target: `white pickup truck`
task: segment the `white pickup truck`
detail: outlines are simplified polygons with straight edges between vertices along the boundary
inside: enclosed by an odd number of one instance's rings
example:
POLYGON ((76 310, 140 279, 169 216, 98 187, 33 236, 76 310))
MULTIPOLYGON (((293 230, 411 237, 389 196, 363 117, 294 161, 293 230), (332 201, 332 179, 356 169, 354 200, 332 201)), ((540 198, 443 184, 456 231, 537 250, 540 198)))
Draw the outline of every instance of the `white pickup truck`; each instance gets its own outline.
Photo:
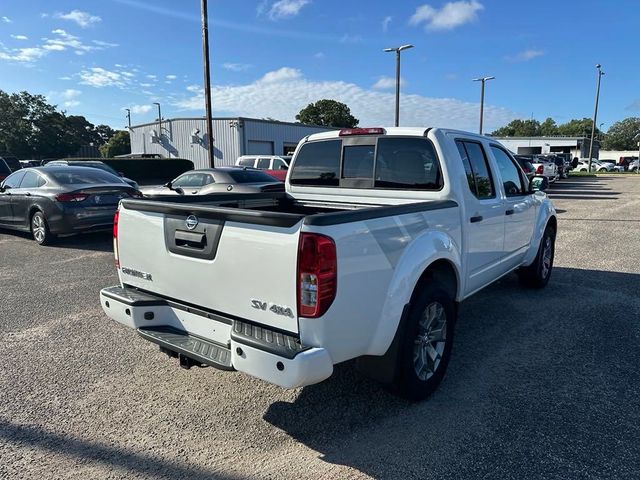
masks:
POLYGON ((299 143, 286 179, 286 191, 249 194, 219 194, 196 199, 179 197, 160 201, 126 199, 121 202, 114 226, 114 246, 120 285, 103 289, 99 298, 105 313, 178 359, 181 366, 208 365, 229 370, 238 370, 286 388, 315 384, 331 376, 335 364, 354 359, 363 373, 394 387, 401 395, 418 400, 429 395, 443 378, 451 352, 458 303, 508 273, 516 270, 525 286, 545 287, 552 269, 557 222, 554 207, 543 191, 548 182, 544 177, 535 177, 531 184, 507 150, 493 139, 460 131, 432 128, 358 128, 310 135, 299 143))

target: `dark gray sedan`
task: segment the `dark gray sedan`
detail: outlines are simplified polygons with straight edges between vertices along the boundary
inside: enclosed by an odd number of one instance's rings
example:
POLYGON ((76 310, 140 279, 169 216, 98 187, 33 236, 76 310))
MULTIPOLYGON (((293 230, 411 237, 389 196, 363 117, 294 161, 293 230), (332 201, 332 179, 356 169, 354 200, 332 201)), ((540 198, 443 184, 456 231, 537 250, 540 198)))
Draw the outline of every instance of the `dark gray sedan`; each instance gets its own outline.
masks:
POLYGON ((284 184, 273 177, 259 170, 240 167, 220 167, 216 168, 192 170, 184 173, 165 185, 154 187, 141 187, 141 192, 147 197, 174 195, 203 195, 219 193, 254 193, 278 191, 284 191, 284 184))
POLYGON ((38 243, 42 245, 48 244, 58 235, 70 234, 112 228, 114 215, 120 199, 141 196, 138 191, 114 175, 97 169, 65 166, 59 167, 26 168, 13 173, 0 184, 0 227, 30 232, 38 243))

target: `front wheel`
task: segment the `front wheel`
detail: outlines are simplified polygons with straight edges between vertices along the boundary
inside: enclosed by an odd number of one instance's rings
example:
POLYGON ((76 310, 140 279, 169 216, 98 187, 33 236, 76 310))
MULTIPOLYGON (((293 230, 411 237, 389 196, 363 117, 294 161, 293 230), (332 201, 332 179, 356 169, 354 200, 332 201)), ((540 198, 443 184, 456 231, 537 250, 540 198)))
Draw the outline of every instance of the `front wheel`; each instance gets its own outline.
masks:
POLYGON ((410 311, 406 328, 401 341, 394 385, 398 393, 404 397, 413 400, 423 400, 433 393, 443 379, 448 364, 452 349, 456 309, 453 298, 444 290, 435 285, 427 284, 417 298, 410 311))
POLYGON ((518 272, 519 279, 523 285, 532 288, 542 288, 546 286, 549 280, 553 266, 555 246, 555 230, 548 225, 544 233, 534 262, 529 266, 521 268, 518 272))
POLYGON ((31 230, 34 240, 40 245, 49 245, 53 241, 54 235, 50 232, 48 224, 44 215, 41 211, 36 211, 33 215, 31 219, 31 230))

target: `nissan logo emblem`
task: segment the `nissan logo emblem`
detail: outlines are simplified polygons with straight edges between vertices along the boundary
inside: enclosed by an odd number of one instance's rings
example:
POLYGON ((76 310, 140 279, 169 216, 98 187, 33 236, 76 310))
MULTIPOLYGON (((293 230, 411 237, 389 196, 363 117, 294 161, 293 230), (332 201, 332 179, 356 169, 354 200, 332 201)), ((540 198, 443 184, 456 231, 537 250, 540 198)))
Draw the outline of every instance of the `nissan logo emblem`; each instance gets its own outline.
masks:
POLYGON ((197 226, 199 222, 196 216, 194 215, 189 215, 186 219, 185 224, 188 230, 194 230, 197 226))

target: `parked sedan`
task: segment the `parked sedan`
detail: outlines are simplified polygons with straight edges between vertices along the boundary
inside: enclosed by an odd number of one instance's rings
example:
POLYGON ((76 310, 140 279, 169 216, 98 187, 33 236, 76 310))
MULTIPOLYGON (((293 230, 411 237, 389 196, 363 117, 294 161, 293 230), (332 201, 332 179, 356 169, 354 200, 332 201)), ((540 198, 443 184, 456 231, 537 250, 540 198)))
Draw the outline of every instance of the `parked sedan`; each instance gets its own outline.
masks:
POLYGON ((58 167, 26 168, 13 173, 0 183, 0 226, 3 227, 32 233, 35 240, 42 245, 49 244, 57 235, 78 233, 86 231, 108 229, 112 227, 114 215, 119 201, 124 198, 141 196, 139 192, 116 176, 100 170, 83 167, 58 167))
POLYGON ((138 185, 135 181, 124 176, 122 173, 118 172, 108 165, 101 161, 92 161, 57 160, 47 162, 46 166, 70 166, 96 168, 107 172, 119 177, 131 186, 136 189, 138 189, 138 185))
POLYGON ((220 167, 214 168, 194 170, 186 172, 167 184, 157 187, 142 187, 141 191, 145 197, 171 195, 204 195, 218 193, 255 193, 269 191, 284 191, 284 185, 269 175, 258 170, 239 167, 220 167))
POLYGON ((638 160, 634 160, 628 164, 628 171, 633 172, 637 172, 639 168, 640 164, 640 161, 638 160))

